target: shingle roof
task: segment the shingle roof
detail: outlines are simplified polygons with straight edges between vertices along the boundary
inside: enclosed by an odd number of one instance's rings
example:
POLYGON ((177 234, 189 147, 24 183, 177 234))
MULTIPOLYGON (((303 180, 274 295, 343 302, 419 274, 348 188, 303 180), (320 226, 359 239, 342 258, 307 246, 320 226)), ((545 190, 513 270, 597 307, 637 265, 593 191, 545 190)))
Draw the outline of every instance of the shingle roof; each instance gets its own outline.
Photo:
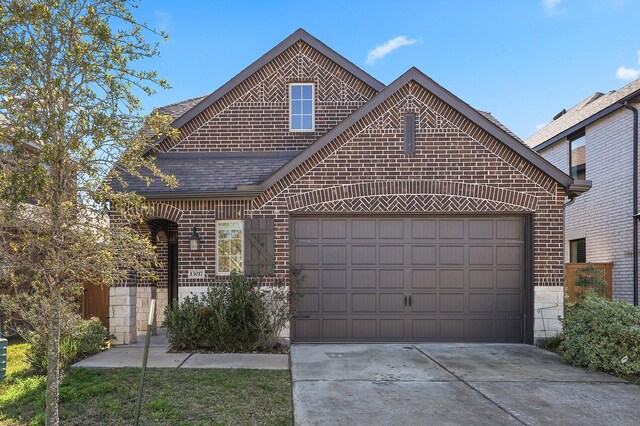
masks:
MULTIPOLYGON (((164 193, 205 193, 234 192, 239 185, 257 185, 276 171, 296 155, 300 151, 280 151, 278 152, 235 152, 213 153, 157 153, 155 163, 163 173, 175 176, 179 182, 179 186, 173 189, 168 187, 159 179, 155 179, 148 187, 144 181, 123 171, 121 176, 128 185, 126 189, 144 195, 164 193)), ((115 191, 123 191, 123 186, 115 179, 111 179, 111 185, 115 191)), ((152 177, 151 173, 147 171, 142 175, 152 177)))
POLYGON ((550 140, 567 130, 579 124, 593 116, 603 111, 609 107, 617 104, 629 96, 640 90, 640 78, 630 83, 618 90, 614 90, 604 94, 597 92, 582 101, 548 124, 525 141, 527 145, 533 148, 550 140))
POLYGON ((525 142, 520 138, 508 128, 494 116, 493 116, 491 112, 481 111, 479 110, 477 111, 494 124, 500 128, 512 137, 517 140, 523 143, 525 142))
POLYGON ((209 95, 202 95, 204 96, 195 97, 157 108, 157 111, 163 114, 171 116, 175 120, 177 119, 196 105, 201 101, 209 95))

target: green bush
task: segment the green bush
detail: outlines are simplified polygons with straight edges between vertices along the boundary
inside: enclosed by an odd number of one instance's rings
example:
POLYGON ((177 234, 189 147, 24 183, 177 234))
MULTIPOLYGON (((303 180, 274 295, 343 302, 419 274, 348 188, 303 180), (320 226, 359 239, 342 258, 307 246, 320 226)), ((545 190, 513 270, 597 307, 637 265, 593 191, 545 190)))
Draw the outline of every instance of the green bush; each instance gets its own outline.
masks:
POLYGON ((228 282, 211 286, 205 294, 189 296, 179 303, 173 303, 166 308, 164 324, 167 328, 167 336, 173 351, 204 349, 221 352, 250 352, 258 350, 270 351, 278 344, 278 336, 293 313, 292 294, 281 279, 275 286, 261 287, 259 279, 235 273, 229 277, 228 282))
POLYGON ((601 298, 592 292, 588 292, 580 303, 567 304, 563 324, 563 339, 560 345, 560 351, 564 360, 569 363, 578 366, 585 367, 593 371, 603 371, 626 376, 640 375, 640 308, 618 301, 609 301, 601 298))
MULTIPOLYGON (((60 367, 65 370, 72 364, 82 359, 95 354, 107 348, 111 335, 98 318, 92 318, 88 320, 84 320, 77 315, 70 315, 64 318, 61 327, 60 350, 60 367)), ((46 372, 48 361, 47 355, 48 351, 47 344, 48 339, 46 335, 37 331, 29 331, 24 338, 31 344, 27 354, 27 360, 34 371, 40 373, 46 372)))
MULTIPOLYGON (((586 291, 594 291, 599 297, 604 297, 606 293, 608 285, 607 281, 605 279, 605 273, 603 270, 596 268, 593 264, 589 263, 586 266, 576 271, 575 279, 575 283, 578 288, 582 288, 586 291)), ((584 293, 577 293, 576 296, 580 301, 584 297, 584 293)))

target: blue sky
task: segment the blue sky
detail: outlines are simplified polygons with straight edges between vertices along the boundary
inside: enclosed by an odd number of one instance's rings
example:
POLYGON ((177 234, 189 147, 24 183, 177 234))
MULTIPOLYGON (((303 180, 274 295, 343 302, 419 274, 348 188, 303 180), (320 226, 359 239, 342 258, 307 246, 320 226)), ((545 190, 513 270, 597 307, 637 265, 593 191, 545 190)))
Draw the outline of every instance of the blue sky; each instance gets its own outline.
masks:
POLYGON ((596 91, 604 92, 620 88, 640 75, 640 1, 628 0, 493 0, 353 1, 349 0, 277 1, 142 0, 138 14, 151 25, 166 30, 171 38, 161 45, 161 56, 145 64, 156 69, 174 87, 143 100, 147 109, 212 92, 294 31, 301 27, 387 85, 413 65, 475 108, 489 111, 522 138, 526 138, 563 108, 569 108, 596 91))

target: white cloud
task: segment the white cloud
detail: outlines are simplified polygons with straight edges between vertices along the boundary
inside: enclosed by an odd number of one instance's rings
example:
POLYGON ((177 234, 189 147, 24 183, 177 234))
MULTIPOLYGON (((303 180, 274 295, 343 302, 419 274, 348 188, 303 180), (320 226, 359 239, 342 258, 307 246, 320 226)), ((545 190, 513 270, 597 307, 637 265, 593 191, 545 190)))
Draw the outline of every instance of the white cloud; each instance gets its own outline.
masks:
POLYGON ((549 15, 555 15, 559 13, 558 7, 562 1, 563 0, 542 0, 542 3, 545 10, 549 15))
POLYGON ((382 44, 377 46, 372 50, 368 54, 365 64, 369 65, 373 65, 376 61, 383 58, 390 53, 395 50, 403 46, 410 45, 417 43, 417 39, 409 39, 405 36, 398 36, 382 44))
POLYGON ((535 130, 538 131, 545 127, 548 123, 544 122, 545 123, 540 123, 535 126, 535 130))
POLYGON ((619 67, 616 73, 616 77, 619 79, 626 80, 632 80, 637 79, 640 75, 640 70, 632 68, 629 68, 622 66, 620 67, 619 67))

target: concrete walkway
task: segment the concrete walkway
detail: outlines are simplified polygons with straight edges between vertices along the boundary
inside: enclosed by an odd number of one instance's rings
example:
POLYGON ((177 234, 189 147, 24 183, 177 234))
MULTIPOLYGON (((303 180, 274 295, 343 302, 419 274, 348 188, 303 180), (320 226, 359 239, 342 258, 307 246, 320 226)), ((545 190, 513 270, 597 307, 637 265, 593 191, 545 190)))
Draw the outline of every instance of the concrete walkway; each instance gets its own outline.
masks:
MULTIPOLYGON (((285 370, 289 369, 289 356, 285 354, 212 354, 188 353, 169 353, 169 343, 164 335, 152 336, 147 367, 152 368, 229 368, 266 369, 285 370)), ((138 336, 138 342, 134 344, 117 346, 73 364, 72 367, 98 368, 106 368, 141 367, 144 353, 145 335, 138 336)))
POLYGON ((292 345, 291 356, 295 425, 393 425, 397 424, 470 425, 637 425, 640 402, 640 387, 603 373, 593 373, 564 364, 555 354, 527 345, 451 344, 357 345, 292 345))

